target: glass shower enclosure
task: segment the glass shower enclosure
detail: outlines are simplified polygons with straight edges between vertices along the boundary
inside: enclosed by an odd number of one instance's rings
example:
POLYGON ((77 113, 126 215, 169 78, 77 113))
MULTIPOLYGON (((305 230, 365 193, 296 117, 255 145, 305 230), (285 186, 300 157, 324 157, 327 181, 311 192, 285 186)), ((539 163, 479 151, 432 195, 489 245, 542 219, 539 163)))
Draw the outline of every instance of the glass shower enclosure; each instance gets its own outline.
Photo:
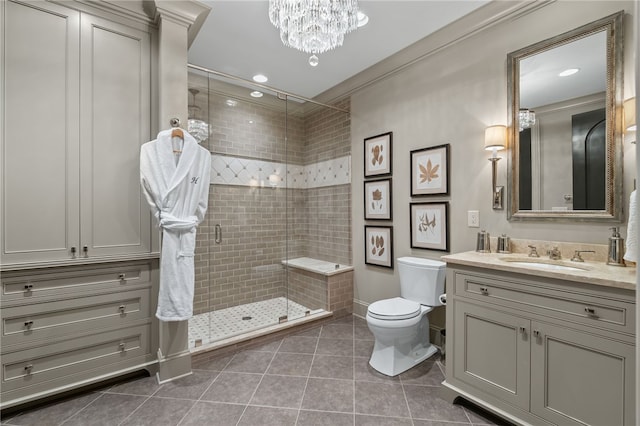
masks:
POLYGON ((243 80, 195 66, 189 66, 189 109, 190 133, 200 135, 201 143, 212 155, 211 181, 207 216, 200 226, 196 252, 196 279, 194 315, 189 324, 189 343, 192 348, 205 347, 249 337, 275 329, 281 324, 326 313, 328 308, 328 293, 307 270, 293 273, 291 264, 318 261, 341 265, 351 265, 350 196, 350 146, 348 101, 332 106, 320 105, 243 80))

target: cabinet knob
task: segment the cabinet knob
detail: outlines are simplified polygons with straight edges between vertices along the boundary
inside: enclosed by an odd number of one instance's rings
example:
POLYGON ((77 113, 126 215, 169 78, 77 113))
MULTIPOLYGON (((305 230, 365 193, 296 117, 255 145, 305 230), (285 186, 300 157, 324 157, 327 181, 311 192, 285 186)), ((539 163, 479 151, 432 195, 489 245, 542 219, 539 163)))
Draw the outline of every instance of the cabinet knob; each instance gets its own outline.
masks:
POLYGON ((76 257, 77 250, 75 246, 72 246, 70 252, 71 252, 71 256, 74 260, 76 257))
POLYGON ((120 305, 118 309, 121 314, 125 314, 125 312, 126 306, 124 305, 120 305))
POLYGON ((31 374, 33 369, 33 365, 31 364, 27 364, 24 368, 24 372, 27 374, 31 374))
POLYGON ((33 321, 31 320, 27 321, 24 322, 24 327, 28 329, 30 329, 33 325, 33 321))
POLYGON ((27 292, 31 292, 33 288, 33 285, 30 283, 24 285, 24 291, 27 292))
POLYGON ((123 352, 125 351, 126 347, 125 343, 123 342, 124 343, 120 343, 119 346, 118 345, 120 351, 123 352))
POLYGON ((124 273, 119 273, 118 275, 118 279, 121 281, 125 281, 126 279, 126 274, 124 273))
POLYGON ((524 335, 526 334, 526 328, 521 326, 520 328, 519 326, 519 332, 524 335))
POLYGON ((484 295, 488 295, 489 293, 488 288, 486 287, 480 287, 480 289, 479 289, 481 294, 484 295))
POLYGON ((89 257, 88 254, 88 246, 84 245, 86 246, 83 246, 83 254, 85 258, 89 257))
POLYGON ((533 330, 533 332, 532 332, 535 337, 537 338, 541 337, 541 334, 539 330, 533 330))
POLYGON ((595 316, 595 310, 594 308, 586 307, 584 309, 587 314, 590 315, 595 316))

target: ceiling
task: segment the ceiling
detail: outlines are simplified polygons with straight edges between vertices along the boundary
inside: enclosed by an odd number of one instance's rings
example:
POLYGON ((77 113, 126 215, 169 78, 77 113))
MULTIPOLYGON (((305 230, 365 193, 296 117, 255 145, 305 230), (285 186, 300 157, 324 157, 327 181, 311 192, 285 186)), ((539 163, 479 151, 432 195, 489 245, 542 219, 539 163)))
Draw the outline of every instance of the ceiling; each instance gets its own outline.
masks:
POLYGON ((340 83, 489 2, 485 0, 397 1, 359 0, 359 8, 369 16, 369 23, 346 36, 343 46, 319 56, 320 61, 318 67, 311 67, 308 62, 309 55, 282 45, 278 31, 268 20, 268 0, 256 1, 238 0, 234 1, 200 0, 211 7, 211 11, 189 49, 188 56, 189 63, 250 80, 254 74, 262 73, 270 79, 265 85, 293 94, 308 98, 313 98, 340 83))

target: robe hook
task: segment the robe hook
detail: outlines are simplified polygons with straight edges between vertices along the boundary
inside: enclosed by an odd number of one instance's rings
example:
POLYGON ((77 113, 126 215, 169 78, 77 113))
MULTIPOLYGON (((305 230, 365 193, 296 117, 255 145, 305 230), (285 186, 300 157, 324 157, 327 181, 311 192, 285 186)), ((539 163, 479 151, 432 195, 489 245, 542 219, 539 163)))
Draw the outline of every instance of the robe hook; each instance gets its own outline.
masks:
POLYGON ((170 122, 171 127, 180 127, 180 119, 178 118, 171 118, 169 122, 170 122))

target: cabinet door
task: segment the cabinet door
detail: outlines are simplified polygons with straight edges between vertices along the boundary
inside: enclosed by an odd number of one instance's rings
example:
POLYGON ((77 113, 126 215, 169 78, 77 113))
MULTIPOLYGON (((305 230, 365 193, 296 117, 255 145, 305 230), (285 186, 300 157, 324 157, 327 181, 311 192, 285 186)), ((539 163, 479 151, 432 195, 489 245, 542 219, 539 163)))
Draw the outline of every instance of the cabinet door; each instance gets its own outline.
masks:
POLYGON ((151 224, 149 210, 141 194, 139 179, 139 153, 141 145, 150 140, 150 83, 150 34, 139 29, 84 14, 81 17, 82 38, 81 59, 81 148, 81 246, 86 248, 89 257, 151 252, 151 224))
POLYGON ((529 331, 530 321, 510 314, 456 300, 453 305, 455 326, 453 357, 455 377, 493 396, 511 404, 528 410, 530 382, 529 372, 530 352, 529 331))
POLYGON ((1 22, 4 33, 2 39, 1 94, 2 102, 0 113, 4 130, 0 134, 2 149, 2 191, 0 210, 2 225, 2 264, 67 259, 71 258, 71 246, 78 246, 79 180, 78 149, 79 135, 77 123, 79 88, 78 78, 79 42, 79 12, 46 2, 21 3, 3 0, 0 5, 1 22))
POLYGON ((569 425, 631 425, 635 424, 634 416, 635 402, 634 390, 635 370, 634 364, 635 350, 634 346, 617 341, 549 324, 533 322, 532 327, 533 332, 531 346, 531 373, 532 379, 531 412, 556 424, 569 425))

